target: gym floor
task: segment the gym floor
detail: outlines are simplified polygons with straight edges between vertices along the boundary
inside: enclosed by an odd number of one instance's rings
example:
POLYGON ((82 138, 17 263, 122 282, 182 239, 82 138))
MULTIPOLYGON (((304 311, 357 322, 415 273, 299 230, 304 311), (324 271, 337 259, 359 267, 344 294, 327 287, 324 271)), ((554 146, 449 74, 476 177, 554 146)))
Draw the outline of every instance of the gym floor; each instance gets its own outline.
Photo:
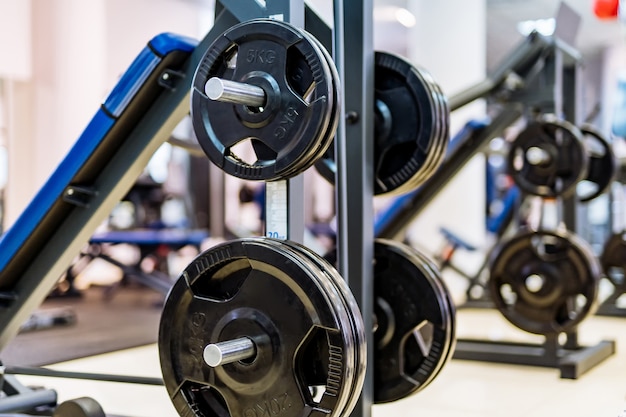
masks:
MULTIPOLYGON (((494 364, 453 359, 444 368, 437 378, 421 392, 401 401, 373 407, 373 417, 394 416, 449 417, 462 415, 466 417, 543 417, 567 416, 572 417, 626 417, 626 342, 626 318, 617 318, 594 316, 586 319, 579 327, 579 342, 584 346, 593 345, 603 340, 614 340, 617 346, 616 353, 577 379, 560 379, 558 369, 514 365, 494 364)), ((109 416, 164 417, 178 415, 171 404, 163 387, 28 376, 19 379, 24 384, 56 389, 60 401, 85 395, 97 399, 109 416)), ((146 345, 54 364, 52 368, 71 371, 112 373, 138 376, 161 377, 156 343, 146 345)), ((460 309, 457 314, 457 337, 471 339, 541 342, 543 338, 522 332, 508 323, 495 309, 460 309)))

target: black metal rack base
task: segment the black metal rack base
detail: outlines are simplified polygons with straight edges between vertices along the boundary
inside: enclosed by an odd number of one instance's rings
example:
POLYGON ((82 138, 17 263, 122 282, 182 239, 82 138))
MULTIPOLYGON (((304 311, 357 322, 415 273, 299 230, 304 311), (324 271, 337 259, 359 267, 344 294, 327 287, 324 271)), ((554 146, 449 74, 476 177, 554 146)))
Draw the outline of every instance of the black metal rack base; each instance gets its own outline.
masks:
POLYGON ((622 307, 618 305, 618 300, 625 293, 620 289, 616 288, 612 294, 605 300, 600 304, 595 314, 600 316, 619 317, 626 317, 626 307, 622 307))
POLYGON ((468 299, 461 304, 457 306, 457 309, 494 309, 495 305, 491 299, 487 297, 480 297, 482 298, 468 299))
POLYGON ((603 316, 614 317, 626 317, 626 308, 622 308, 617 306, 613 304, 607 304, 605 305, 601 305, 595 315, 603 316))
POLYGON ((615 353, 615 341, 609 340, 604 340, 594 345, 588 346, 580 346, 576 342, 575 346, 559 345, 557 336, 546 336, 546 341, 542 344, 535 344, 518 342, 474 340, 468 339, 458 339, 453 359, 482 361, 486 362, 533 366, 554 368, 559 369, 561 378, 568 379, 577 379, 582 375, 596 366, 615 353))

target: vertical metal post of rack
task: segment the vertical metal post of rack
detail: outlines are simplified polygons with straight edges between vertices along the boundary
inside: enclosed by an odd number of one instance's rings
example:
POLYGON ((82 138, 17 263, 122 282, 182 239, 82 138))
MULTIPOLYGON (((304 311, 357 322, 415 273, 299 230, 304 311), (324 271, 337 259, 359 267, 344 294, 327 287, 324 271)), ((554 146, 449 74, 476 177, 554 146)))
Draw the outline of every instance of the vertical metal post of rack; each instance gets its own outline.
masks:
POLYGON ((209 164, 208 170, 209 180, 209 200, 211 207, 209 215, 209 226, 210 236, 214 238, 224 238, 226 235, 225 197, 225 172, 213 164, 209 164))
MULTIPOLYGON (((304 236, 304 178, 302 174, 291 179, 271 182, 266 183, 266 207, 265 230, 266 236, 287 239, 302 243, 304 236)), ((240 21, 244 21, 256 18, 272 18, 288 22, 299 28, 304 28, 304 0, 278 0, 264 1, 250 0, 246 1, 236 0, 218 0, 216 4, 216 13, 225 8, 230 12, 240 21)))
MULTIPOLYGON (((336 190, 337 194, 337 247, 340 272, 348 283, 360 307, 366 329, 373 329, 373 156, 374 62, 373 39, 373 0, 334 0, 334 56, 342 85, 343 109, 344 119, 340 121, 335 141, 337 168, 336 190)), ((367 366, 364 385, 358 402, 352 413, 352 417, 370 417, 373 400, 373 331, 366 332, 368 349, 367 366)))
MULTIPOLYGON (((578 105, 580 99, 578 77, 579 67, 579 58, 575 52, 568 53, 568 48, 556 39, 557 46, 554 52, 554 69, 555 73, 554 90, 554 113, 575 125, 579 125, 580 119, 579 112, 580 106, 578 105)), ((562 209, 562 220, 569 230, 577 232, 581 229, 578 224, 577 213, 578 209, 575 196, 563 200, 562 209)))
MULTIPOLYGON (((582 119, 580 113, 581 108, 580 103, 581 96, 580 91, 580 61, 581 59, 575 51, 568 53, 568 48, 556 38, 557 47, 555 48, 554 65, 555 74, 554 91, 554 96, 555 114, 560 115, 566 120, 577 126, 578 126, 582 119)), ((579 206, 575 196, 564 199, 562 203, 562 220, 567 229, 577 233, 583 229, 580 226, 579 206)), ((564 346, 567 349, 575 349, 579 347, 578 336, 578 332, 576 328, 566 333, 566 340, 564 346)))

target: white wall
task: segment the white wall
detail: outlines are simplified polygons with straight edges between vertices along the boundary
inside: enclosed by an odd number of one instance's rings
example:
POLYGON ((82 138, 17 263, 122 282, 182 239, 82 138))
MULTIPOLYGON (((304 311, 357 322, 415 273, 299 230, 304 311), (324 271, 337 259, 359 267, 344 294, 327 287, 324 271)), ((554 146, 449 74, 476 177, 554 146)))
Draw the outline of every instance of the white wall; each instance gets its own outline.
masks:
MULTIPOLYGON (((484 79, 486 72, 486 0, 449 0, 443 1, 421 0, 409 0, 411 10, 417 18, 417 23, 411 32, 410 58, 416 64, 427 69, 449 97, 484 79)), ((412 242, 429 253, 437 251, 443 243, 439 229, 443 225, 471 242, 480 245, 484 239, 485 182, 483 157, 477 157, 468 164, 449 184, 419 217, 412 226, 409 232, 412 242)), ((485 118, 485 108, 483 102, 475 102, 451 114, 451 134, 454 135, 471 118, 485 118)))
POLYGON ((9 179, 5 196, 6 209, 5 228, 12 224, 69 150, 83 130, 119 77, 150 39, 161 32, 173 32, 199 38, 202 17, 206 16, 206 7, 194 2, 171 0, 37 0, 25 1, 0 0, 0 35, 7 34, 1 38, 0 49, 4 62, 15 62, 15 67, 6 69, 0 63, 0 76, 5 79, 5 114, 9 152, 9 179))
POLYGON ((0 56, 4 58, 0 60, 0 78, 10 78, 23 80, 30 78, 32 70, 32 61, 30 52, 31 38, 31 0, 0 0, 0 40, 0 56))

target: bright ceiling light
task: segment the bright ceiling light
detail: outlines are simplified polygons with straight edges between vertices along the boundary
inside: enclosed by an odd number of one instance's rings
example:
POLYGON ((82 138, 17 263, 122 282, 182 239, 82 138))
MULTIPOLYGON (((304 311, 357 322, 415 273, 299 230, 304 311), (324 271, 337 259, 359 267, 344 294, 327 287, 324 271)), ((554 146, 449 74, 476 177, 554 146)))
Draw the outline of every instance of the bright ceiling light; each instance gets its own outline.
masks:
POLYGON ((374 14, 375 20, 381 22, 390 22, 399 23, 405 27, 410 28, 416 25, 416 17, 407 9, 395 6, 383 6, 381 7, 376 7, 374 14))
POLYGON ((416 24, 416 18, 413 13, 408 10, 404 8, 398 8, 395 13, 395 17, 398 22, 404 26, 408 28, 414 27, 416 24))
POLYGON ((542 19, 521 21, 517 25, 518 32, 525 36, 527 36, 534 31, 536 31, 541 34, 545 36, 550 36, 554 34, 555 26, 556 23, 554 18, 550 18, 546 19, 542 19))

